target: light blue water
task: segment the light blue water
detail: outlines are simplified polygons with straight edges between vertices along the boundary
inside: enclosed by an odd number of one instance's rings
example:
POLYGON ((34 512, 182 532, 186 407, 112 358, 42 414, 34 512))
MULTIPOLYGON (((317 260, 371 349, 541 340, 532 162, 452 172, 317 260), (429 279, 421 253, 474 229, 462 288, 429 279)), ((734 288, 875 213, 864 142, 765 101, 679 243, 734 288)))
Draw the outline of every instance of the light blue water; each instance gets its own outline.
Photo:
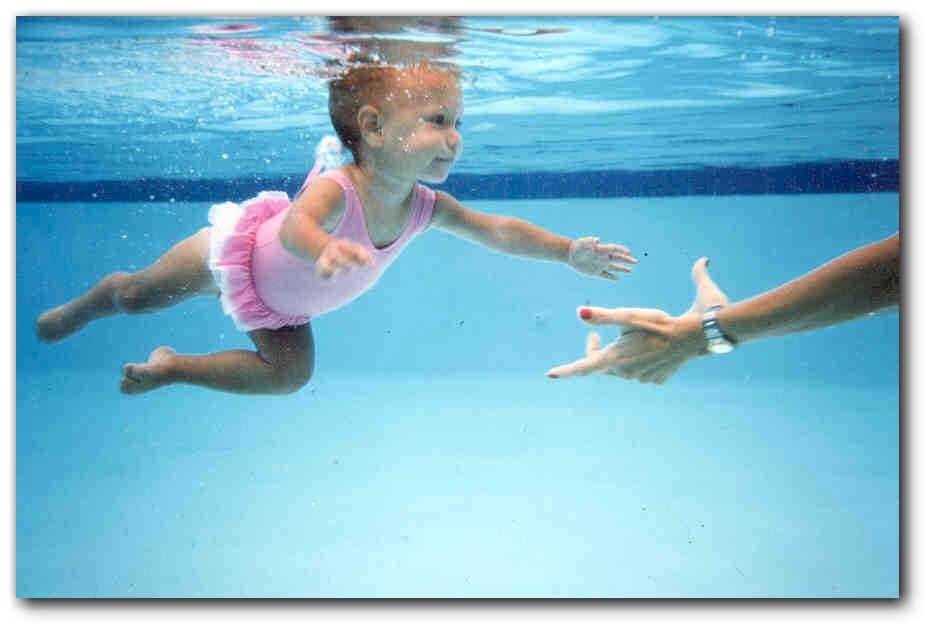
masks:
MULTIPOLYGON (((553 382, 542 377, 547 368, 580 355, 585 332, 572 311, 580 304, 661 306, 675 312, 689 305, 688 261, 708 253, 718 279, 735 299, 765 289, 897 225, 897 195, 873 195, 585 201, 497 202, 492 207, 568 233, 580 213, 591 232, 627 234, 650 252, 633 276, 617 285, 576 277, 564 268, 499 257, 433 233, 422 237, 376 288, 340 313, 316 320, 318 374, 303 393, 283 399, 240 398, 189 388, 166 389, 139 399, 117 394, 119 368, 162 342, 191 353, 248 345, 208 298, 157 316, 109 320, 56 347, 40 346, 24 332, 18 337, 17 450, 18 595, 22 596, 490 596, 895 596, 898 583, 898 317, 892 314, 813 334, 744 346, 727 358, 694 362, 661 389, 604 378, 553 382)), ((133 248, 117 233, 101 241, 92 261, 79 249, 53 259, 24 243, 70 237, 76 242, 117 221, 111 213, 135 211, 151 217, 150 237, 126 261, 139 264, 203 212, 158 225, 168 207, 55 205, 68 219, 31 224, 22 218, 48 209, 19 208, 19 329, 46 304, 90 283, 99 266, 133 248), (30 282, 28 276, 58 276, 55 281, 30 282)))
MULTIPOLYGON (((573 312, 578 304, 659 307, 678 314, 692 301, 689 267, 698 256, 710 256, 713 275, 734 301, 772 288, 844 252, 900 229, 898 193, 585 199, 499 199, 468 202, 476 210, 521 217, 571 238, 591 234, 630 245, 641 263, 619 284, 582 277, 562 267, 499 256, 436 232, 420 237, 372 290, 344 309, 313 321, 318 372, 304 391, 285 398, 249 398, 178 386, 131 398, 117 393, 120 367, 164 343, 189 353, 251 346, 209 298, 161 314, 105 320, 57 346, 39 345, 31 333, 36 314, 77 294, 111 270, 142 268, 173 242, 203 225, 209 202, 17 203, 17 596, 24 597, 125 596, 374 597, 895 597, 899 589, 899 315, 889 314, 814 333, 744 345, 729 356, 692 362, 662 388, 601 377, 551 382, 544 371, 581 355, 587 330, 573 312)), ((784 21, 750 20, 736 39, 733 20, 635 20, 610 24, 565 19, 563 41, 611 91, 602 99, 639 103, 626 109, 655 115, 654 132, 640 138, 663 165, 766 165, 807 161, 780 155, 819 155, 823 161, 896 155, 896 127, 870 76, 879 76, 895 20, 784 21), (829 50, 833 72, 871 68, 851 81, 870 104, 849 104, 832 128, 783 138, 784 120, 740 101, 731 109, 755 130, 742 141, 714 128, 722 119, 670 106, 653 110, 653 79, 603 82, 632 53, 649 68, 673 49, 691 60, 672 64, 679 76, 726 75, 709 45, 726 51, 751 33, 764 38, 769 59, 792 69, 765 75, 791 86, 804 41, 829 50), (709 142, 689 154, 673 141, 698 132, 726 137, 734 151, 726 157, 709 142), (871 44, 846 51, 847 35, 867 32, 871 44), (581 34, 611 31, 620 33, 596 46, 581 34), (844 121, 866 116, 876 125, 863 132, 844 121), (769 155, 772 161, 732 157, 741 151, 769 155)), ((247 130, 249 114, 214 107, 218 93, 198 73, 221 72, 174 54, 142 77, 119 74, 155 52, 190 50, 192 17, 177 21, 56 23, 57 29, 17 28, 17 179, 32 181, 124 180, 187 170, 232 178, 255 166, 217 156, 231 136, 255 146, 290 133, 321 134, 321 122, 294 122, 270 99, 263 123, 282 127, 247 130), (105 79, 149 88, 149 104, 113 86, 106 98, 81 89, 92 53, 53 70, 72 80, 67 107, 62 92, 33 95, 35 73, 54 71, 25 52, 41 48, 53 59, 86 44, 89 31, 115 65, 105 79), (223 111, 240 123, 235 132, 192 132, 198 110, 223 111), (182 95, 186 104, 160 112, 146 129, 133 125, 151 106, 182 95), (137 139, 142 161, 123 159, 124 137, 137 139), (196 68, 182 81, 162 79, 174 68, 196 68), (55 119, 79 142, 58 141, 55 119), (32 105, 46 106, 46 123, 31 113, 32 105), (96 106, 107 115, 69 115, 96 106)), ((457 42, 480 90, 524 74, 525 85, 507 83, 509 99, 537 98, 561 84, 542 80, 559 58, 521 35, 533 21, 498 18, 512 35, 470 34, 457 42), (514 62, 478 67, 470 47, 489 42, 512 51, 514 62)), ((571 170, 568 156, 543 143, 528 149, 500 112, 490 106, 467 124, 497 124, 498 151, 477 133, 478 152, 462 166, 474 173, 571 170), (493 154, 486 170, 477 154, 493 154)), ((580 144, 606 137, 594 114, 558 121, 541 114, 552 131, 580 144)), ((255 80, 262 95, 311 88, 280 75, 244 73, 233 86, 255 80)), ((816 82, 807 71, 809 102, 839 98, 839 84, 816 82)), ((294 147, 267 166, 279 175, 303 168, 294 147)), ((290 51, 296 38, 279 21, 263 32, 290 51)), ((607 166, 603 151, 590 151, 589 169, 607 166)), ((465 24, 492 27, 485 17, 465 24)))

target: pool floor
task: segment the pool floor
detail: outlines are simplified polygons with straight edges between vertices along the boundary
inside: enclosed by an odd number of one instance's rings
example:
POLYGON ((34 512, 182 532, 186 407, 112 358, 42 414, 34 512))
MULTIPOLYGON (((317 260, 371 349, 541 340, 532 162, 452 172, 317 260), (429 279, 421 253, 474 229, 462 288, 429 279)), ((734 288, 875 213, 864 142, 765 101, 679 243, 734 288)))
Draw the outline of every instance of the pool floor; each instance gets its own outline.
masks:
POLYGON ((898 593, 897 391, 773 381, 740 386, 672 381, 662 389, 600 377, 553 382, 538 375, 356 377, 320 374, 298 395, 274 399, 229 396, 192 388, 165 388, 140 398, 116 393, 118 368, 112 372, 54 371, 19 375, 17 403, 17 595, 21 597, 369 597, 895 597, 898 593))

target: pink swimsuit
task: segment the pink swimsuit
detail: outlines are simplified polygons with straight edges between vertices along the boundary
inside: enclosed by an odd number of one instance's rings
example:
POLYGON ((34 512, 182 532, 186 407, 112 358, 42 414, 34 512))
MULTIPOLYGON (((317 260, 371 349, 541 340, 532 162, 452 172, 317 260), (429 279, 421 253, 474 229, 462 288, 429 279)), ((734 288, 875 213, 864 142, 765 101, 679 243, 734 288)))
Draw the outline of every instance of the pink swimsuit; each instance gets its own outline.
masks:
POLYGON ((376 248, 370 239, 361 202, 348 177, 335 169, 320 175, 339 182, 345 193, 345 209, 340 221, 330 235, 359 243, 371 252, 375 262, 374 267, 362 267, 329 279, 317 278, 314 262, 296 256, 284 249, 277 235, 291 203, 285 192, 264 192, 240 205, 229 202, 211 207, 209 218, 211 225, 209 266, 220 289, 220 298, 224 311, 232 317, 238 329, 248 331, 259 328, 274 329, 305 324, 312 318, 345 305, 370 288, 411 240, 429 226, 435 203, 435 191, 418 184, 410 217, 400 236, 388 246, 376 248))

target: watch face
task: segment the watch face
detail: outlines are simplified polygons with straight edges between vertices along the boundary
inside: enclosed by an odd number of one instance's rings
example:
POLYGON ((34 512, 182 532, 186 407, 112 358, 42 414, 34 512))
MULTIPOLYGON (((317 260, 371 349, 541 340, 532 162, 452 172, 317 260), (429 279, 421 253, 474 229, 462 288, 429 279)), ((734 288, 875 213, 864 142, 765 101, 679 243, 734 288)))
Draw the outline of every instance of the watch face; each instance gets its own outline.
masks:
POLYGON ((733 346, 727 342, 718 340, 713 342, 708 346, 708 350, 712 353, 717 354, 725 354, 730 352, 733 350, 733 346))

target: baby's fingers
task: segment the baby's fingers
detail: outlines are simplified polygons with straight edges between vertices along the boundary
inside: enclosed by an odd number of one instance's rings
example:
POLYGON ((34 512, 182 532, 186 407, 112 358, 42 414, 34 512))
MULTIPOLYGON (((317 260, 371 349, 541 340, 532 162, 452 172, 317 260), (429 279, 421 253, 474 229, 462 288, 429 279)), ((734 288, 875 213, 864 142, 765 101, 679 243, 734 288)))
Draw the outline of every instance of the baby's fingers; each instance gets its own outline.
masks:
POLYGON ((374 265, 374 259, 370 252, 360 246, 352 246, 347 248, 346 253, 349 259, 357 264, 370 267, 374 265))
POLYGON ((608 263, 605 268, 599 272, 599 276, 611 280, 619 280, 619 277, 611 273, 616 272, 631 273, 632 269, 626 266, 614 263, 608 263))
POLYGON ((343 272, 349 272, 356 268, 358 264, 352 260, 340 255, 331 255, 320 258, 317 262, 317 275, 322 278, 327 279, 335 278, 343 272))
POLYGON ((320 257, 316 263, 316 273, 318 277, 324 278, 328 278, 332 276, 333 272, 333 267, 331 263, 328 258, 320 257))
POLYGON ((608 244, 606 245, 598 245, 596 248, 598 253, 600 253, 612 260, 619 260, 628 262, 634 264, 638 262, 636 258, 632 257, 630 250, 624 246, 616 244, 608 244))

